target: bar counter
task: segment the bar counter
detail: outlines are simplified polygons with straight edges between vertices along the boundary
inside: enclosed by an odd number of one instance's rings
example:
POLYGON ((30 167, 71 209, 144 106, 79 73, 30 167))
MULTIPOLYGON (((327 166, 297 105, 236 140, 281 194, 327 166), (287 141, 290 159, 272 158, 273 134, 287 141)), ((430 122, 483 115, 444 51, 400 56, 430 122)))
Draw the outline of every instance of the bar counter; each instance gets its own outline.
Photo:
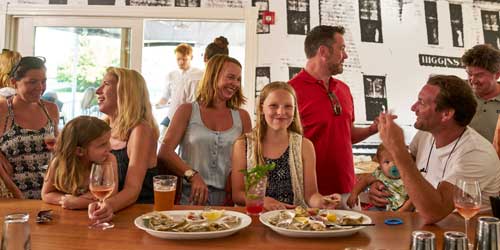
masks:
MULTIPOLYGON (((203 240, 167 240, 156 238, 137 228, 133 223, 135 218, 145 213, 152 211, 152 205, 135 204, 115 214, 113 221, 115 228, 107 230, 88 229, 89 222, 86 211, 65 210, 59 206, 51 205, 35 200, 0 200, 0 215, 3 224, 3 218, 6 214, 18 212, 26 212, 30 214, 31 244, 33 250, 44 249, 58 250, 63 249, 89 249, 93 250, 106 249, 159 249, 163 250, 172 249, 180 250, 195 249, 254 249, 258 250, 321 249, 344 249, 350 247, 366 250, 371 249, 409 249, 411 232, 415 230, 426 230, 434 232, 436 236, 437 249, 441 249, 444 231, 464 231, 464 219, 457 214, 452 214, 440 222, 434 225, 425 225, 417 213, 403 212, 371 212, 367 211, 363 213, 371 217, 375 226, 367 227, 351 236, 335 238, 291 238, 279 235, 258 221, 258 217, 252 217, 252 222, 250 226, 226 238, 203 240), (36 212, 47 209, 53 209, 53 221, 47 224, 35 224, 36 212), (401 218, 405 222, 401 225, 388 226, 384 224, 384 220, 393 217, 401 218)), ((470 219, 469 236, 473 236, 477 217, 470 219)), ((175 206, 175 210, 196 209, 203 209, 203 207, 191 206, 175 206)), ((224 209, 244 212, 244 207, 224 207, 224 209)))

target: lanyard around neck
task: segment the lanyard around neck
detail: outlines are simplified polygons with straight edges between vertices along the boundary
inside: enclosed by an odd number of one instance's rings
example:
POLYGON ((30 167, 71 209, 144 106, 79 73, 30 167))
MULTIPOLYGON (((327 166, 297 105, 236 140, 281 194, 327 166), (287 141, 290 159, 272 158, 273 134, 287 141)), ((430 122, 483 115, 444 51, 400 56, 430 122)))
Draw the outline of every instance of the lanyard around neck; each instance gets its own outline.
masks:
MULTIPOLYGON (((467 128, 465 128, 460 135, 452 148, 452 149, 448 155, 447 159, 445 163, 441 178, 444 178, 444 175, 449 161, 459 142, 465 132, 467 128)), ((428 171, 430 158, 432 153, 435 142, 435 138, 433 138, 432 144, 429 151, 428 158, 427 160, 425 169, 420 169, 420 172, 426 173, 426 175, 428 171)))

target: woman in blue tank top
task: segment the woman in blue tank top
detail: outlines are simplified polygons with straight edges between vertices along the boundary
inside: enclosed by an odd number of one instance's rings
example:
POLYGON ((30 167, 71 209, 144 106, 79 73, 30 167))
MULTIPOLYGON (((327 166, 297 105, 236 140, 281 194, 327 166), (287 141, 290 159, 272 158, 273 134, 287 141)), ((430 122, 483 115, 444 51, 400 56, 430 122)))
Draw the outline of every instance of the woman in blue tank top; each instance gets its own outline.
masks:
POLYGON ((240 108, 245 101, 241 88, 241 65, 236 59, 223 55, 216 55, 209 60, 203 77, 200 82, 195 102, 181 105, 175 113, 166 134, 159 151, 159 160, 167 162, 168 169, 180 176, 184 176, 182 191, 181 204, 210 205, 223 205, 225 194, 225 184, 230 172, 231 162, 232 145, 237 138, 251 129, 251 124, 248 112, 240 108), (175 148, 180 145, 180 155, 175 154, 175 148))

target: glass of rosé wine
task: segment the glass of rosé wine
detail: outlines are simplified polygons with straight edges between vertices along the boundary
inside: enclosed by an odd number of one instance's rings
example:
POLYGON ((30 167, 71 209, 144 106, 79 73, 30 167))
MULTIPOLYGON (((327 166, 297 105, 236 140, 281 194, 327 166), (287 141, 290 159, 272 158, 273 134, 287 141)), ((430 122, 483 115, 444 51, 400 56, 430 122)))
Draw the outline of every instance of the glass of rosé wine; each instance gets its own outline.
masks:
POLYGON ((467 236, 468 230, 468 225, 469 219, 475 216, 479 212, 481 204, 481 192, 478 180, 458 178, 456 182, 456 188, 454 194, 454 201, 455 207, 458 212, 465 220, 465 233, 467 236))
MULTIPOLYGON (((89 187, 90 191, 99 201, 99 205, 103 203, 112 193, 116 184, 114 174, 113 168, 111 163, 106 163, 98 164, 94 163, 91 170, 89 187)), ((113 228, 115 224, 108 222, 103 222, 90 225, 89 228, 96 228, 105 230, 106 229, 113 228)))
POLYGON ((50 125, 48 133, 47 132, 44 136, 44 142, 46 146, 49 151, 53 151, 56 141, 55 133, 53 125, 50 125))

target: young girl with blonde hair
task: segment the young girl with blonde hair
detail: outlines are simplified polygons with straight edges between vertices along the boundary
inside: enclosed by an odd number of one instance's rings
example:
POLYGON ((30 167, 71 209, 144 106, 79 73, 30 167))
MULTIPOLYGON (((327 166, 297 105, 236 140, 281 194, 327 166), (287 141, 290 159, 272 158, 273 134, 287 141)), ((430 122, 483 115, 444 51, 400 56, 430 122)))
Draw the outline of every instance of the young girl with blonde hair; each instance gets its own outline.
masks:
POLYGON ((276 167, 268 173, 266 196, 264 200, 264 210, 272 210, 290 208, 297 206, 305 206, 325 208, 334 208, 340 203, 340 195, 334 194, 327 196, 322 196, 318 191, 316 179, 315 161, 315 152, 312 142, 304 137, 297 108, 296 94, 290 85, 284 82, 272 82, 263 88, 258 100, 256 126, 252 131, 239 138, 234 144, 232 158, 232 197, 234 202, 239 205, 245 205, 244 177, 240 170, 250 169, 258 165, 274 163, 276 167))
MULTIPOLYGON (((110 152, 111 148, 110 146, 111 128, 103 121, 97 118, 88 116, 81 116, 72 120, 64 127, 57 140, 53 158, 47 172, 42 190, 42 198, 45 202, 53 204, 60 204, 63 208, 70 209, 86 209, 90 203, 95 201, 93 196, 89 191, 89 179, 91 168, 94 163, 100 164, 107 163, 112 164, 116 176, 116 159, 110 152)), ((116 185, 113 193, 116 193, 117 187, 116 185)))

